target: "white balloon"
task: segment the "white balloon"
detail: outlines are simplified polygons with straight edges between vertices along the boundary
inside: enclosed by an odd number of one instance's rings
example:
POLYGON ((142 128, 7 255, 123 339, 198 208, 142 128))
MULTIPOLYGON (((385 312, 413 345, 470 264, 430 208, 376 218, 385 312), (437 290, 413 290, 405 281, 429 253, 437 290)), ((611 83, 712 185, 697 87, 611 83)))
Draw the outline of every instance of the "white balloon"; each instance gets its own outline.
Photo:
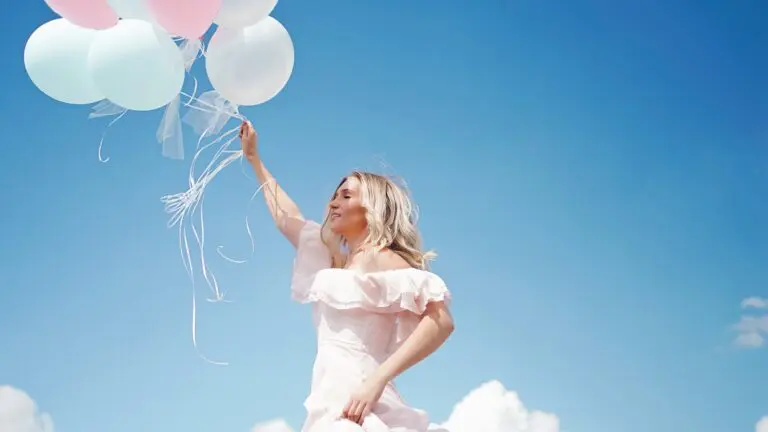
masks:
POLYGON ((123 19, 114 27, 100 32, 93 43, 88 60, 90 71, 96 84, 110 101, 129 110, 147 111, 162 107, 172 101, 179 93, 184 81, 185 70, 182 54, 169 35, 162 30, 145 21, 129 19, 123 19))
POLYGON ((291 76, 294 63, 294 47, 289 34, 282 24, 272 17, 267 17, 257 24, 238 30, 219 28, 211 39, 206 52, 206 68, 209 79, 214 88, 225 98, 238 105, 256 105, 268 101, 281 91, 291 76))
POLYGON ((150 10, 147 6, 144 0, 107 0, 108 3, 119 17, 126 19, 139 19, 151 22, 154 22, 154 18, 150 10))
POLYGON ((104 96, 92 79, 88 69, 88 54, 98 31, 77 26, 62 18, 47 22, 34 31, 26 43, 24 54, 24 62, 27 73, 35 86, 48 96, 61 102, 73 104, 87 104, 102 100, 104 96))
POLYGON ((254 25, 269 15, 277 4, 277 0, 223 0, 222 5, 217 17, 214 21, 217 25, 233 29, 238 29, 254 25))

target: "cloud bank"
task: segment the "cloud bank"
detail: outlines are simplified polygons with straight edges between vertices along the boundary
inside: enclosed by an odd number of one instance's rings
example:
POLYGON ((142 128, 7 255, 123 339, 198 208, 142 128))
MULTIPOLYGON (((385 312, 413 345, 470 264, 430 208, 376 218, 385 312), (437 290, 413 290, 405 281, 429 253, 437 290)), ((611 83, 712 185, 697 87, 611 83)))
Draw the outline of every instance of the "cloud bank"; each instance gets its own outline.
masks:
POLYGON ((757 314, 747 315, 742 316, 740 321, 733 327, 737 334, 734 342, 738 346, 746 348, 759 348, 766 345, 766 338, 768 338, 768 298, 752 297, 744 299, 741 303, 741 308, 745 310, 758 310, 757 314))
POLYGON ((0 386, 0 432, 54 432, 52 418, 46 413, 40 413, 35 402, 28 394, 21 390, 8 386, 0 386))
POLYGON ((755 431, 758 432, 768 432, 768 416, 764 416, 756 425, 756 427, 755 431))
MULTIPOLYGON (((444 423, 437 425, 451 432, 560 432, 559 418, 551 413, 527 409, 515 392, 507 390, 499 381, 494 380, 485 383, 473 390, 457 403, 449 417, 444 423)), ((274 420, 269 422, 259 423, 252 428, 251 432, 295 432, 284 420, 274 420)), ((760 430, 757 432, 768 432, 760 430)))
MULTIPOLYGON (((498 381, 494 380, 485 383, 473 390, 455 406, 447 421, 438 426, 453 432, 561 432, 558 417, 553 414, 540 411, 527 409, 516 393, 508 390, 498 381)), ((0 387, 0 432, 55 432, 50 414, 40 412, 34 400, 23 391, 7 385, 0 387)), ((250 432, 295 432, 292 428, 281 418, 255 425, 250 432)), ((755 423, 755 432, 768 432, 768 414, 755 423)))

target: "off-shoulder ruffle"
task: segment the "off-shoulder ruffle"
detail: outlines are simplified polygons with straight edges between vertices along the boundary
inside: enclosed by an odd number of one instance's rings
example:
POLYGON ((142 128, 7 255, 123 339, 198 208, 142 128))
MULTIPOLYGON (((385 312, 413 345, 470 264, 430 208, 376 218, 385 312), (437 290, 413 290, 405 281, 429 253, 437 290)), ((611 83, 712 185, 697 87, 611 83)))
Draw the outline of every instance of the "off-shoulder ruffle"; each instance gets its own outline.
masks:
POLYGON ((429 302, 439 301, 449 303, 451 296, 444 281, 436 274, 426 271, 412 268, 363 273, 355 270, 330 268, 331 260, 329 251, 320 239, 320 226, 313 222, 307 222, 301 234, 295 263, 291 289, 293 299, 302 303, 322 302, 335 309, 351 309, 358 308, 381 313, 397 313, 407 311, 420 315, 424 313, 429 302))
POLYGON ((359 308, 375 312, 388 313, 396 313, 407 311, 420 315, 424 313, 429 302, 439 301, 450 302, 450 293, 442 279, 433 273, 416 269, 403 269, 383 271, 365 274, 346 269, 323 269, 314 275, 309 286, 293 286, 292 293, 294 300, 303 303, 322 302, 336 309, 348 309, 359 308))

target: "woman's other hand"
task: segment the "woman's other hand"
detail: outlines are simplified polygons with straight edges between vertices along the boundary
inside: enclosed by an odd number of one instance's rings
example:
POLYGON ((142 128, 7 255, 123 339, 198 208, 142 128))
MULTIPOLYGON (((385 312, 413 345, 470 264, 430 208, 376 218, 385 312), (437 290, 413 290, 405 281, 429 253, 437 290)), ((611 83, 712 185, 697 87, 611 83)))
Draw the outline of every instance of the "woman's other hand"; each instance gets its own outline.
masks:
POLYGON ((363 382, 361 386, 351 395, 349 400, 342 413, 341 417, 356 423, 362 425, 365 418, 371 412, 381 396, 386 386, 386 383, 375 379, 370 379, 363 382))

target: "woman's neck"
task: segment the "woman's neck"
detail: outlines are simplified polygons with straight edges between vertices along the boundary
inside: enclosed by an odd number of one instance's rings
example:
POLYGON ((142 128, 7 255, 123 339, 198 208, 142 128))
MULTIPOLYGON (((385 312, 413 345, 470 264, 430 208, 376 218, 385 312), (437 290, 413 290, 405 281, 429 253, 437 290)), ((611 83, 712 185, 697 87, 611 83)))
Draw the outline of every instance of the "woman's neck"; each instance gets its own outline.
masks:
POLYGON ((348 253, 350 257, 354 255, 362 250, 364 245, 363 243, 365 239, 365 233, 355 237, 345 237, 345 242, 348 253))

